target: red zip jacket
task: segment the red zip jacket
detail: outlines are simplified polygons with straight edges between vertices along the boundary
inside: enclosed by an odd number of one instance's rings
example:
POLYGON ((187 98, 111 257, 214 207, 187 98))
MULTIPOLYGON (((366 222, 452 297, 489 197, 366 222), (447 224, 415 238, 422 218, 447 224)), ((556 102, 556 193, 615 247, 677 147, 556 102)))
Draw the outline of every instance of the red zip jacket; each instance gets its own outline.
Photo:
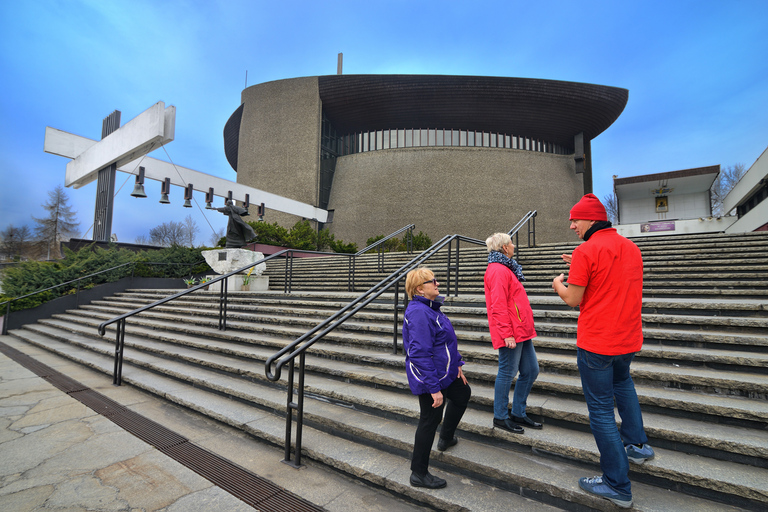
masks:
POLYGON ((506 346, 504 342, 504 338, 513 337, 517 343, 529 340, 536 336, 532 310, 524 287, 509 268, 500 263, 489 263, 484 278, 484 284, 489 328, 494 349, 506 346))

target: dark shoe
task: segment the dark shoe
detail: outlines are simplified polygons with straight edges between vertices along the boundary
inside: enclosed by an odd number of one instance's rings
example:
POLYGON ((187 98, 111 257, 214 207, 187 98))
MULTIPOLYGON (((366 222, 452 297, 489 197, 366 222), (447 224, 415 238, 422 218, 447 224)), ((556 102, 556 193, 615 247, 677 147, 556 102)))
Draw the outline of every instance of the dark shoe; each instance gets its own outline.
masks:
POLYGON ((430 489, 437 489, 441 488, 446 487, 447 483, 444 479, 437 477, 433 475, 428 472, 422 476, 412 471, 410 478, 410 484, 415 487, 422 487, 430 489))
POLYGON ((542 429, 543 425, 540 423, 534 421, 527 416, 523 417, 519 417, 510 415, 510 419, 514 422, 533 429, 542 429))
POLYGON ((453 439, 448 440, 441 438, 438 439, 437 448, 437 450, 442 452, 446 450, 446 449, 455 445, 458 443, 458 439, 455 437, 451 438, 453 439))
POLYGON ((493 426, 516 434, 524 434, 524 428, 516 424, 508 418, 501 420, 494 418, 493 421, 493 426))

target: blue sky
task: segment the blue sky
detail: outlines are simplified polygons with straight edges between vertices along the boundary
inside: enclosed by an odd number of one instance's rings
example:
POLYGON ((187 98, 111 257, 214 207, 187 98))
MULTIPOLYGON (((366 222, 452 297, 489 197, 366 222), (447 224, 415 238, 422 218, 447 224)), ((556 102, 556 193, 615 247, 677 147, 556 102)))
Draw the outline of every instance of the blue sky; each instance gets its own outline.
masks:
MULTIPOLYGON (((42 216, 47 192, 63 182, 67 159, 42 152, 46 125, 93 139, 100 138, 102 119, 116 109, 121 111, 123 124, 160 100, 177 108, 175 140, 150 156, 235 181, 236 175, 224 158, 222 134, 225 122, 240 103, 241 90, 247 85, 280 79, 336 73, 337 53, 344 52, 344 74, 434 74, 524 77, 592 83, 629 89, 629 101, 622 115, 592 143, 595 192, 601 199, 612 191, 612 178, 714 165, 752 164, 768 146, 768 0, 721 0, 531 1, 505 0, 443 1, 393 0, 378 2, 341 1, 181 0, 0 0, 0 209, 0 227, 33 225, 31 216, 42 216)), ((191 213, 201 230, 197 243, 207 242, 213 230, 225 227, 226 216, 181 207, 183 190, 174 186, 169 206, 157 204, 158 182, 148 181, 148 200, 132 199, 133 178, 119 172, 116 186, 125 184, 116 197, 113 230, 121 241, 130 242, 161 222, 179 221, 191 213)), ((81 235, 91 236, 96 182, 80 189, 67 189, 71 204, 78 213, 81 235)))

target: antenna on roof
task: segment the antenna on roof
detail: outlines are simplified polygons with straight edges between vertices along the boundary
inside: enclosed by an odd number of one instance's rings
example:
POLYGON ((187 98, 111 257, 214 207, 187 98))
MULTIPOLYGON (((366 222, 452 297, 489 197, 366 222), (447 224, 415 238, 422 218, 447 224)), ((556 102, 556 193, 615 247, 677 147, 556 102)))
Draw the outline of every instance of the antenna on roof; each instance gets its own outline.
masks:
POLYGON ((337 75, 342 75, 342 69, 343 53, 338 53, 337 64, 337 75))
POLYGON ((247 78, 248 72, 246 69, 245 74, 245 87, 243 88, 247 88, 247 78))

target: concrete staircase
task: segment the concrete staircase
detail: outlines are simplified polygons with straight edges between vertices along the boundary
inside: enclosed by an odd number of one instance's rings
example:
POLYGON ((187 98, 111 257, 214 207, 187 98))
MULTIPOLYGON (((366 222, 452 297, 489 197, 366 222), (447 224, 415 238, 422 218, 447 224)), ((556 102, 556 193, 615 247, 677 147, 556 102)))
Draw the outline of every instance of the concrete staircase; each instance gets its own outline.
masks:
MULTIPOLYGON (((407 387, 401 348, 393 355, 394 306, 388 293, 312 347, 307 358, 304 456, 438 510, 615 510, 608 501, 587 495, 578 488, 578 477, 599 474, 597 450, 590 432, 575 360, 576 310, 566 307, 551 290, 551 278, 567 269, 558 256, 577 244, 548 245, 520 251, 539 336, 535 341, 541 372, 529 400, 529 414, 545 423, 544 430, 515 435, 491 428, 496 357, 488 337, 482 289, 486 250, 461 243, 460 295, 448 297, 444 310, 456 328, 474 396, 458 432, 460 444, 444 453, 433 451, 432 468, 450 482, 446 490, 426 491, 410 487, 408 466, 419 406, 407 387)), ((743 235, 685 236, 637 240, 645 258, 644 347, 632 367, 650 441, 657 454, 655 459, 630 468, 636 510, 767 510, 768 501, 768 233, 743 235)), ((217 330, 217 293, 197 292, 127 320, 124 384, 137 386, 282 447, 286 397, 283 383, 268 382, 263 369, 266 358, 310 329, 413 256, 386 254, 382 273, 375 256, 365 256, 356 262, 355 293, 347 293, 348 261, 340 258, 315 258, 294 261, 291 295, 276 291, 231 293, 227 331, 217 330)), ((11 332, 15 349, 36 346, 112 375, 113 334, 100 338, 95 327, 101 322, 167 296, 168 291, 132 290, 11 332)), ((267 267, 271 288, 282 291, 285 265, 282 261, 267 267)), ((441 253, 428 263, 445 289, 447 254, 441 253)))

